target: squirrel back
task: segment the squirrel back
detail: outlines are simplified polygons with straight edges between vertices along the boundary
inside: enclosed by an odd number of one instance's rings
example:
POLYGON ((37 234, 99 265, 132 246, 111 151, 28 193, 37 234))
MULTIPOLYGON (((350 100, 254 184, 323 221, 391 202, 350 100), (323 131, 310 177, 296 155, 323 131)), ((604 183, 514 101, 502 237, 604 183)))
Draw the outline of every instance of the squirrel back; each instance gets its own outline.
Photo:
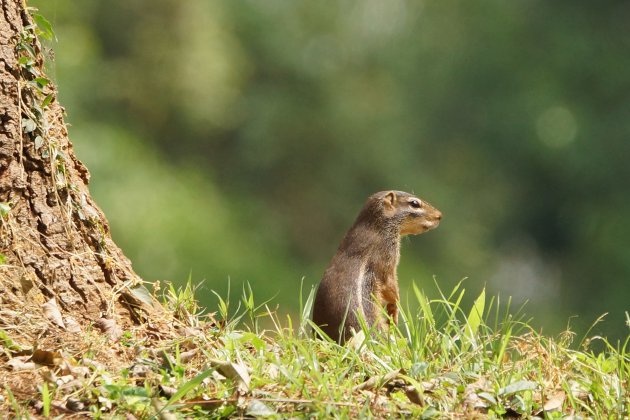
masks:
POLYGON ((420 234, 436 227, 439 223, 442 216, 440 212, 428 203, 413 195, 402 191, 382 191, 369 197, 353 225, 342 240, 337 252, 326 270, 318 288, 314 304, 313 321, 333 340, 342 343, 348 339, 353 330, 360 331, 359 317, 363 317, 367 325, 383 329, 388 325, 387 318, 383 316, 381 308, 384 308, 393 321, 397 323, 397 305, 399 294, 396 271, 400 256, 400 237, 409 234, 420 234))

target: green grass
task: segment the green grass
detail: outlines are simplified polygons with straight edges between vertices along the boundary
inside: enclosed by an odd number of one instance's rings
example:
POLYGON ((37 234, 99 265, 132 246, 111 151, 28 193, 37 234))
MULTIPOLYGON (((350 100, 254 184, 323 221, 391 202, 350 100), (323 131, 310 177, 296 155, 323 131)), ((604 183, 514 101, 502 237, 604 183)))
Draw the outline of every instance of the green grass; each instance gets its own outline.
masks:
POLYGON ((181 290, 168 286, 164 295, 165 303, 190 333, 178 338, 149 345, 130 333, 112 345, 133 349, 135 357, 128 367, 117 371, 77 358, 72 363, 89 369, 72 388, 59 381, 61 374, 42 376, 38 394, 19 399, 9 386, 2 390, 4 409, 20 416, 31 414, 56 416, 76 412, 107 418, 130 413, 139 418, 248 417, 286 418, 290 416, 312 418, 385 417, 446 418, 524 417, 557 418, 572 415, 576 418, 627 418, 630 405, 628 382, 630 371, 629 335, 622 343, 611 343, 600 337, 590 337, 575 343, 575 335, 568 331, 556 338, 541 335, 530 327, 519 311, 513 312, 508 303, 481 293, 469 309, 461 306, 465 292, 460 284, 447 295, 438 289, 439 298, 431 299, 415 286, 408 307, 401 307, 399 327, 388 334, 378 334, 367 327, 345 346, 312 338, 312 326, 308 318, 312 308, 314 292, 300 293, 301 314, 298 319, 282 317, 266 303, 256 304, 250 289, 244 289, 242 298, 236 304, 219 296, 219 312, 213 316, 203 316, 193 296, 196 290, 190 283, 181 290), (593 351, 595 342, 603 351, 593 351))

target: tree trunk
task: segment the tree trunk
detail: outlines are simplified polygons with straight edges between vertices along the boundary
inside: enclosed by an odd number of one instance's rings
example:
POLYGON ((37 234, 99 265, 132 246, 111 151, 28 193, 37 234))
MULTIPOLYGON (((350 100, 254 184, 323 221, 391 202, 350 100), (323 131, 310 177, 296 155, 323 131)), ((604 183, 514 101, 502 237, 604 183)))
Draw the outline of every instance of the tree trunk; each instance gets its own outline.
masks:
POLYGON ((57 101, 56 89, 44 74, 43 57, 37 35, 47 35, 48 27, 38 19, 39 27, 33 25, 33 19, 22 0, 0 0, 2 9, 0 23, 0 329, 14 329, 16 334, 28 335, 28 328, 17 328, 28 319, 38 319, 48 323, 48 330, 85 332, 89 325, 110 320, 124 328, 159 313, 161 309, 145 291, 127 259, 111 239, 106 218, 91 197, 88 189, 89 173, 73 152, 63 117, 64 110, 57 101))

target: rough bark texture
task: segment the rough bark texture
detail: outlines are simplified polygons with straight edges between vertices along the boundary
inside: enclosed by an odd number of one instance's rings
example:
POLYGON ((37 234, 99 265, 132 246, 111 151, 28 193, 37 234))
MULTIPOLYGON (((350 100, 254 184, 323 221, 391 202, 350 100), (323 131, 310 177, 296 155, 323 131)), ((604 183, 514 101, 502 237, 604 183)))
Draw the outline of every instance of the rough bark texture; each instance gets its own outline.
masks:
MULTIPOLYGON (((31 17, 21 0, 0 0, 0 207, 0 303, 0 328, 18 324, 23 315, 38 316, 52 322, 47 302, 56 302, 65 323, 72 324, 75 333, 104 318, 126 325, 139 322, 161 309, 137 291, 140 280, 121 251, 112 241, 106 219, 91 197, 88 188, 89 174, 86 168, 74 155, 63 118, 64 111, 56 99, 55 87, 45 79, 43 72, 43 58, 31 17)), ((55 322, 62 329, 69 328, 55 322)))

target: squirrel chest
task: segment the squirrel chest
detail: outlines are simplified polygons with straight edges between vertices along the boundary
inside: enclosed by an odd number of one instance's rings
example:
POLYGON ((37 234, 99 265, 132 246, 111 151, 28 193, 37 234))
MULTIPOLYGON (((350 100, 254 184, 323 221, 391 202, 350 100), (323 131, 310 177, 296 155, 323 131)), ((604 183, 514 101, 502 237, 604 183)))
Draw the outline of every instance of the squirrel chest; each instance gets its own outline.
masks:
POLYGON ((439 211, 426 202, 411 194, 399 191, 383 191, 370 196, 353 225, 342 241, 337 252, 326 270, 318 288, 314 304, 313 321, 332 339, 341 343, 345 342, 354 331, 360 331, 359 319, 363 318, 368 326, 384 329, 389 325, 388 320, 383 311, 396 323, 398 315, 397 306, 399 291, 396 271, 400 256, 400 237, 410 234, 417 235, 437 227, 442 216, 439 211))

